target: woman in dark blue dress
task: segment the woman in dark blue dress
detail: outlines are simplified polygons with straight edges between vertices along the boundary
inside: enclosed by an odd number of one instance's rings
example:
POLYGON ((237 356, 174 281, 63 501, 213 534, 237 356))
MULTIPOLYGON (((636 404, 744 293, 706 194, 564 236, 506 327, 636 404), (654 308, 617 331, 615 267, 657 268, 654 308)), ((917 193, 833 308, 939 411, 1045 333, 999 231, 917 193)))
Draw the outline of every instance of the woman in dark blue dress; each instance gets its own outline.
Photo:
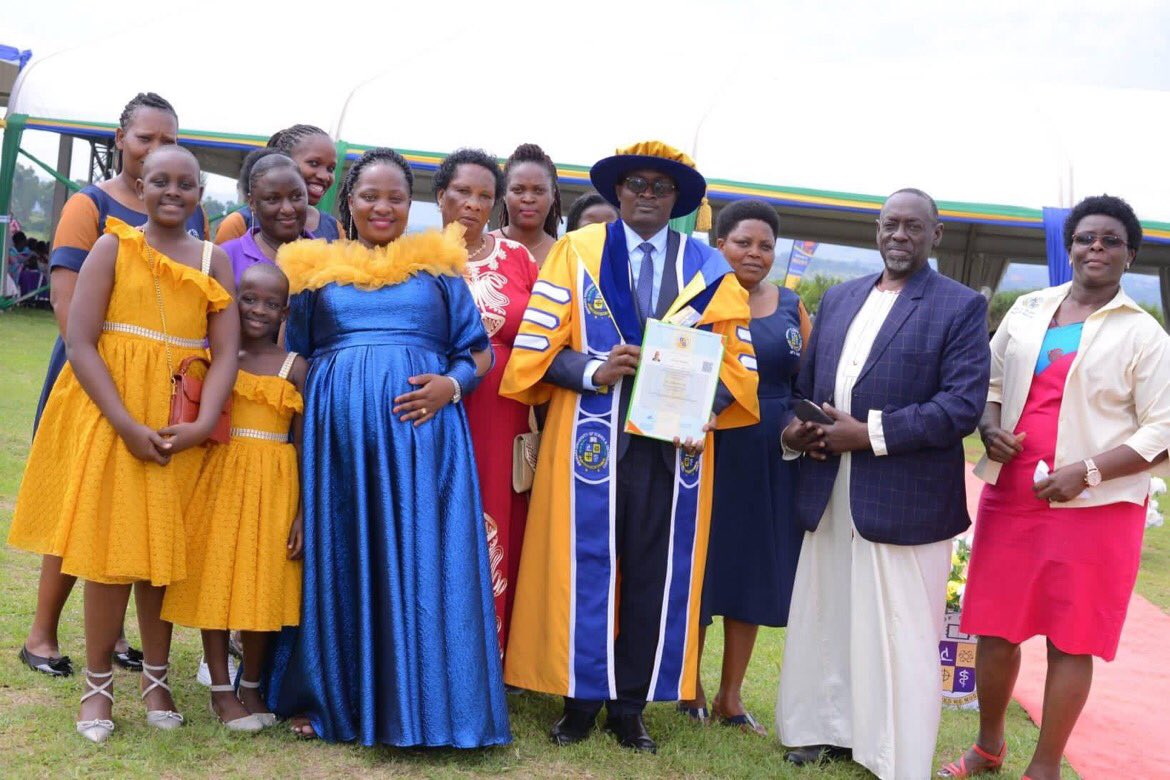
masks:
MULTIPOLYGON (((748 293, 751 312, 750 334, 757 361, 761 421, 756 425, 716 432, 715 487, 701 621, 706 627, 716 614, 724 618, 724 655, 719 691, 711 703, 711 714, 722 723, 760 734, 767 732, 744 708, 740 692, 759 626, 785 627, 803 532, 795 521, 796 460, 784 460, 779 435, 791 418, 790 404, 803 345, 810 329, 809 319, 796 293, 767 281, 773 265, 779 223, 775 210, 762 201, 740 200, 721 211, 716 229, 717 243, 748 293)), ((700 680, 695 701, 680 703, 679 708, 701 721, 707 719, 707 704, 700 680)))
POLYGON ((510 741, 480 494, 465 412, 458 399, 478 382, 472 353, 489 349, 489 342, 461 270, 467 254, 457 229, 404 236, 413 179, 405 160, 387 148, 368 151, 352 168, 341 190, 341 213, 351 241, 298 241, 281 248, 277 262, 289 275, 293 294, 286 334, 289 348, 309 357, 301 464, 304 529, 304 581, 300 631, 283 633, 267 688, 272 711, 294 718, 294 732, 333 741, 358 741, 365 745, 482 747, 510 741))

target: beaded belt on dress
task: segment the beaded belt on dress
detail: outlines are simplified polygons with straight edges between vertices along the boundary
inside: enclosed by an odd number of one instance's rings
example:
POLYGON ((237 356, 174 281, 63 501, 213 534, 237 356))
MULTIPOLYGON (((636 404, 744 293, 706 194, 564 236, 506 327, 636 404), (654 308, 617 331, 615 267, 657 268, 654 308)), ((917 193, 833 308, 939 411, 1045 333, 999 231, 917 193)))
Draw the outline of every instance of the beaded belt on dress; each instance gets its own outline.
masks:
POLYGON ((252 429, 231 427, 229 433, 232 438, 248 438, 285 443, 289 441, 288 433, 277 433, 252 429))
POLYGON ((186 339, 168 335, 161 332, 135 325, 124 323, 105 321, 102 326, 103 332, 113 332, 134 335, 184 348, 199 349, 205 347, 206 343, 203 339, 186 339))

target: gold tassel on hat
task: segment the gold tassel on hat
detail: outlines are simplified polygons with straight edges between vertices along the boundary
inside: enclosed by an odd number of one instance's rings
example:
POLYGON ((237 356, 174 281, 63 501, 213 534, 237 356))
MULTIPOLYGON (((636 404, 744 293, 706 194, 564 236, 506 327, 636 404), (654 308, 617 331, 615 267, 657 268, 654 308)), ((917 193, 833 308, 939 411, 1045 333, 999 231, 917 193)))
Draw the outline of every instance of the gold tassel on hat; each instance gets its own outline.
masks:
POLYGON ((704 195, 697 211, 696 218, 695 230, 701 232, 709 232, 712 228, 712 209, 707 197, 704 195))

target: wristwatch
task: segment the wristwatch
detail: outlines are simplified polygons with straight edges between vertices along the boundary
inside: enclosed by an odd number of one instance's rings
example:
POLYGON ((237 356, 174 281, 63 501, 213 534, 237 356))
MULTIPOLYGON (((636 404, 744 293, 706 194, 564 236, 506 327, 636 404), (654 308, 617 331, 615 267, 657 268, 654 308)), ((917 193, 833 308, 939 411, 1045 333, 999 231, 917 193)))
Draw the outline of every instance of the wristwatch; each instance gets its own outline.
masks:
POLYGON ((1087 470, 1084 479, 1084 483, 1090 487, 1094 487, 1100 484, 1102 480, 1101 473, 1091 458, 1083 460, 1087 470))
POLYGON ((458 381, 452 376, 446 374, 446 378, 450 380, 454 387, 454 394, 451 400, 451 403, 458 403, 461 399, 461 387, 458 381))

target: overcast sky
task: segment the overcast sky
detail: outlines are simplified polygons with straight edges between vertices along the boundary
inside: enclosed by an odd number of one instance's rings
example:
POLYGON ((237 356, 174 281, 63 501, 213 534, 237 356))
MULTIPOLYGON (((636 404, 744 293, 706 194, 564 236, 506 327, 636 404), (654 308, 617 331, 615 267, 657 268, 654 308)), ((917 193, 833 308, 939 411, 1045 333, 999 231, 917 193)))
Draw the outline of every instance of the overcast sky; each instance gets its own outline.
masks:
MULTIPOLYGON (((997 0, 926 2, 794 2, 770 0, 712 3, 683 3, 657 0, 666 15, 691 14, 700 30, 706 13, 743 21, 731 32, 747 47, 774 49, 777 67, 802 69, 802 77, 814 78, 818 62, 857 70, 858 79, 868 79, 878 66, 886 73, 921 69, 945 72, 958 90, 965 79, 1030 79, 1069 84, 1170 91, 1170 1, 1133 0, 1119 5, 1079 0, 1011 2, 997 0)), ((505 57, 499 67, 539 67, 553 57, 569 78, 582 72, 590 44, 572 39, 573 19, 584 13, 620 13, 622 3, 593 0, 582 3, 494 3, 491 7, 499 18, 497 51, 505 57), (550 42, 510 40, 507 34, 509 13, 535 14, 550 26, 550 42)), ((5 10, 0 43, 30 49, 38 57, 98 38, 105 25, 117 24, 128 8, 83 0, 41 0, 5 10)), ((380 2, 334 2, 323 15, 320 4, 284 4, 281 8, 312 7, 301 45, 343 46, 347 38, 343 26, 370 19, 385 27, 388 47, 398 36, 439 34, 449 19, 459 19, 460 0, 444 3, 434 18, 435 30, 394 30, 394 3, 380 2), (332 33, 323 28, 330 18, 343 27, 332 33)), ((117 67, 197 67, 209 74, 208 100, 220 89, 233 89, 249 82, 233 71, 231 62, 199 62, 199 38, 231 28, 232 2, 211 0, 205 4, 208 31, 190 31, 188 61, 179 61, 185 36, 123 56, 117 67)), ((662 73, 675 84, 685 83, 689 68, 727 69, 730 78, 747 79, 752 74, 735 71, 733 62, 704 62, 701 51, 686 54, 662 73)), ((1116 123, 1140 121, 1140 106, 1085 105, 1085 114, 1116 123)), ((56 136, 29 132, 24 146, 49 163, 56 159, 56 136)), ((656 51, 644 32, 623 30, 617 21, 614 29, 630 36, 631 46, 656 51)), ((912 94, 890 95, 912 112, 929 109, 912 94)), ((345 68, 344 52, 335 63, 318 54, 312 67, 345 68)), ((496 80, 489 74, 482 83, 486 99, 498 99, 496 80)), ((215 182, 210 191, 218 197, 229 196, 235 188, 225 180, 215 182)), ((80 145, 75 154, 75 176, 83 176, 85 156, 80 145)), ((151 18, 151 5, 134 8, 135 21, 151 18)), ((646 63, 671 63, 669 55, 648 53, 646 63)), ((972 105, 972 111, 995 111, 995 105, 972 105)), ((1167 147, 1148 150, 1151 156, 1166 157, 1167 147)), ((230 31, 245 45, 249 45, 245 31, 230 31)), ((260 34, 252 43, 273 43, 260 34)), ((112 119, 120 106, 111 106, 112 119)))

